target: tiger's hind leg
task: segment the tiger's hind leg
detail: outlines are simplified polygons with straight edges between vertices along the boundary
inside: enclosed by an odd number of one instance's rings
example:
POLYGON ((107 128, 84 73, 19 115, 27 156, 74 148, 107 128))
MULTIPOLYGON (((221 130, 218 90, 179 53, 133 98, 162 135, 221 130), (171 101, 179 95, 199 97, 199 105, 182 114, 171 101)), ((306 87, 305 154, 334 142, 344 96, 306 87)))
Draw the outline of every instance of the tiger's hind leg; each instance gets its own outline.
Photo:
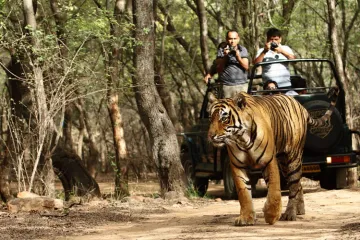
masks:
POLYGON ((303 193, 303 189, 300 181, 300 187, 301 187, 300 191, 298 195, 297 202, 297 215, 304 215, 305 213, 305 207, 303 193))
POLYGON ((289 188, 289 198, 286 210, 281 216, 280 220, 285 221, 296 221, 296 215, 300 215, 305 214, 304 202, 303 197, 303 191, 300 180, 301 180, 302 172, 301 159, 300 157, 300 162, 298 159, 289 163, 288 163, 286 167, 284 166, 284 162, 280 160, 282 164, 280 165, 281 169, 287 177, 288 184, 289 188))

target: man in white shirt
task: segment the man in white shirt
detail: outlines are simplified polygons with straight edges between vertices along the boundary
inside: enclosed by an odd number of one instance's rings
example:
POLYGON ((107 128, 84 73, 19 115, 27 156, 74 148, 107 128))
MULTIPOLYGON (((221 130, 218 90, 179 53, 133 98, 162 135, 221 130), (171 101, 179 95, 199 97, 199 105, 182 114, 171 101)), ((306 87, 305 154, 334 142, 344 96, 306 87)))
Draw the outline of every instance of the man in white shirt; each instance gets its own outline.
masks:
MULTIPOLYGON (((261 62, 266 62, 285 59, 295 59, 295 56, 291 48, 285 45, 281 45, 281 31, 275 28, 272 28, 267 31, 267 40, 263 48, 259 49, 253 62, 255 64, 261 62)), ((262 72, 263 82, 270 80, 277 82, 279 88, 284 88, 291 87, 290 74, 287 64, 283 63, 278 63, 276 64, 270 64, 262 66, 262 72)))

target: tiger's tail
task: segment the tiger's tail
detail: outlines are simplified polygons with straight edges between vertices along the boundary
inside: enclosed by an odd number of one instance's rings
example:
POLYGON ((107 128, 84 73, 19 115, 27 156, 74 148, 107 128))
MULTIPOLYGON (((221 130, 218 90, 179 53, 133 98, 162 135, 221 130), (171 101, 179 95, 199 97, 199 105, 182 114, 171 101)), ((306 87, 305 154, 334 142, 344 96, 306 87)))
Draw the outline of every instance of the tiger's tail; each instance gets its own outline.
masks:
POLYGON ((339 88, 336 86, 330 88, 328 93, 327 94, 327 95, 331 102, 329 107, 323 116, 319 118, 315 119, 310 116, 308 120, 308 124, 312 127, 321 127, 330 125, 330 118, 333 112, 334 111, 338 96, 340 91, 339 88))

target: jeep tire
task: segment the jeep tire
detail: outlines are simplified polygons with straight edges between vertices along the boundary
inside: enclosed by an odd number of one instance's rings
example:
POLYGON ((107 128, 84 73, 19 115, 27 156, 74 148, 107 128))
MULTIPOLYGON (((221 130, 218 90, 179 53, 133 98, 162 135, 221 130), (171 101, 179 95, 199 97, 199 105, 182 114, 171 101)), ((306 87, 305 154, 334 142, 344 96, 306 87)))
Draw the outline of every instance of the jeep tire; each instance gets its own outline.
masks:
POLYGON ((197 177, 194 175, 193 166, 191 159, 188 153, 189 152, 184 152, 181 157, 181 161, 184 169, 187 180, 188 188, 191 189, 195 190, 200 197, 203 197, 206 193, 208 188, 209 180, 210 179, 206 178, 197 177))
POLYGON ((338 189, 342 189, 346 187, 347 187, 346 176, 348 168, 328 168, 323 170, 322 171, 320 175, 320 187, 329 190, 338 189))

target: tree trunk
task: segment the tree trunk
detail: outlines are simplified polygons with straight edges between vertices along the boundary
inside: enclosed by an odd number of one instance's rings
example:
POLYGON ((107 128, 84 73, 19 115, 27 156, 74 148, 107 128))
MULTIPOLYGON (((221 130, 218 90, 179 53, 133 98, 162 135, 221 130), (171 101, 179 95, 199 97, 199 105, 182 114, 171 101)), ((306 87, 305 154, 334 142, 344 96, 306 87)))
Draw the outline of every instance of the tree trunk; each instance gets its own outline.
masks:
MULTIPOLYGON (((122 169, 121 165, 125 163, 127 155, 126 144, 124 137, 124 132, 123 125, 120 108, 119 107, 119 96, 116 88, 120 73, 119 68, 120 51, 120 47, 117 43, 112 43, 112 53, 108 56, 107 73, 108 77, 107 82, 107 94, 108 110, 111 121, 113 133, 114 146, 116 159, 115 160, 116 165, 115 188, 115 197, 120 198, 129 195, 128 182, 127 178, 122 173, 122 169)), ((121 26, 121 22, 126 9, 125 8, 126 4, 126 0, 117 0, 115 4, 114 11, 114 16, 119 26, 121 26)), ((120 30, 118 26, 110 21, 110 34, 116 38, 120 36, 120 30)))
POLYGON ((12 199, 14 197, 11 195, 10 188, 10 178, 12 167, 9 154, 9 149, 7 148, 11 146, 8 136, 8 134, 9 130, 5 124, 6 122, 7 124, 6 116, 3 112, 2 117, 3 115, 1 122, 2 123, 1 130, 2 130, 1 137, 4 142, 0 142, 0 189, 1 199, 6 202, 12 199))
POLYGON ((157 168, 160 184, 162 194, 169 191, 174 190, 183 191, 183 184, 179 181, 183 175, 183 169, 180 162, 180 153, 174 127, 168 116, 154 85, 154 25, 153 12, 147 9, 153 9, 153 2, 146 0, 133 0, 135 31, 135 39, 143 44, 136 46, 134 54, 134 63, 136 71, 134 74, 133 82, 135 87, 135 95, 140 115, 142 120, 148 131, 151 141, 153 159, 157 168))
MULTIPOLYGON (((62 13, 60 9, 61 4, 56 0, 50 0, 50 4, 56 25, 56 33, 58 41, 57 41, 60 51, 59 56, 60 54, 60 61, 61 71, 63 71, 63 75, 66 75, 65 70, 66 72, 67 67, 65 63, 68 57, 69 53, 67 44, 67 40, 65 30, 66 18, 66 14, 62 13)), ((72 121, 72 117, 74 109, 74 105, 70 103, 71 104, 66 104, 65 109, 64 118, 63 131, 63 135, 64 141, 67 146, 71 148, 75 151, 77 149, 73 140, 72 131, 73 122, 72 121)), ((68 85, 71 85, 71 80, 68 80, 68 85)))
MULTIPOLYGON (((291 20, 291 16, 295 8, 297 1, 298 0, 289 0, 287 1, 283 1, 283 9, 282 13, 283 21, 282 26, 291 26, 290 24, 291 20)), ((283 42, 286 42, 286 40, 289 30, 288 32, 288 27, 284 27, 282 30, 282 37, 285 41, 283 42)))
POLYGON ((205 71, 204 75, 209 72, 211 66, 209 61, 208 50, 207 38, 208 32, 208 27, 207 23, 206 12, 203 0, 196 0, 197 9, 197 13, 200 25, 200 44, 202 60, 205 71))
MULTIPOLYGON (((40 159, 43 152, 48 150, 43 147, 47 146, 46 139, 48 130, 52 120, 48 112, 46 97, 43 78, 43 74, 40 63, 35 53, 36 53, 37 49, 41 48, 40 42, 36 35, 37 25, 35 16, 35 12, 36 8, 33 4, 32 0, 24 0, 23 4, 26 26, 29 27, 29 34, 33 48, 33 52, 34 56, 29 60, 30 66, 32 67, 35 95, 34 97, 36 102, 37 123, 38 131, 38 139, 36 157, 33 169, 30 180, 29 187, 29 192, 32 189, 35 176, 40 159)), ((50 163, 48 168, 44 168, 43 171, 52 171, 50 163)), ((48 175, 48 173, 42 173, 42 175, 48 175)), ((51 195, 55 194, 54 191, 51 195)))
POLYGON ((86 166, 89 173, 93 178, 95 178, 97 174, 100 167, 100 153, 99 148, 97 142, 95 138, 95 128, 90 121, 91 117, 88 112, 84 110, 83 106, 84 106, 83 100, 79 99, 77 106, 78 111, 79 109, 81 119, 80 120, 81 124, 79 125, 84 125, 86 128, 88 135, 88 145, 89 151, 88 155, 86 159, 86 166))
MULTIPOLYGON (((8 149, 10 141, 9 131, 10 131, 9 127, 8 118, 10 114, 7 113, 10 109, 8 103, 9 95, 8 88, 5 88, 9 83, 5 81, 0 83, 0 144, 0 195, 2 200, 6 202, 12 198, 10 191, 10 177, 12 166, 8 154, 8 149)), ((0 48, 0 60, 1 66, 8 68, 11 62, 11 57, 10 52, 5 49, 0 48)))
POLYGON ((66 108, 65 110, 63 124, 63 132, 64 142, 66 145, 74 150, 76 150, 73 139, 72 134, 72 125, 73 127, 72 118, 72 114, 74 110, 72 106, 72 104, 68 104, 65 108, 66 108))
MULTIPOLYGON (((344 65, 341 55, 339 39, 338 38, 336 18, 336 0, 327 0, 328 9, 329 17, 329 32, 331 43, 333 55, 335 62, 335 66, 338 73, 343 86, 345 97, 346 107, 346 121, 349 125, 350 130, 352 127, 351 113, 350 102, 351 104, 350 89, 349 82, 346 76, 344 65)), ((353 187, 357 186, 357 167, 348 169, 347 178, 348 186, 353 187)))

